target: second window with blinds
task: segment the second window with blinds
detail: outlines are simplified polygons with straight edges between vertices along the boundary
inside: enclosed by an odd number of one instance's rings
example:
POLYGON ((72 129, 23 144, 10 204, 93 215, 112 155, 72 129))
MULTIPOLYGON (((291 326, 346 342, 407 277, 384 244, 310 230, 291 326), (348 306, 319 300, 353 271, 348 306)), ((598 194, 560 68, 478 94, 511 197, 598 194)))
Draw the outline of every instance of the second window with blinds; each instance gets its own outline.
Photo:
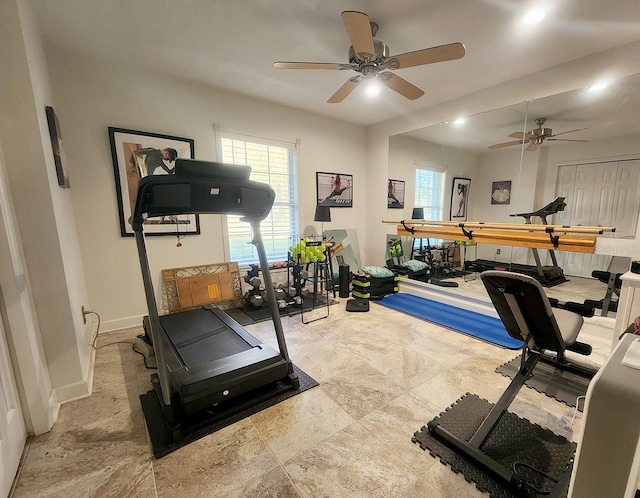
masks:
MULTIPOLYGON (((443 170, 433 169, 426 166, 420 166, 416 165, 415 176, 415 194, 414 207, 424 209, 424 219, 436 221, 443 220, 444 185, 445 179, 445 173, 443 170)), ((423 239, 414 239, 414 247, 418 250, 423 239)), ((432 238, 429 242, 433 245, 438 245, 443 242, 432 238)))
MULTIPOLYGON (((273 262, 286 260, 292 235, 297 234, 298 224, 298 203, 297 180, 296 145, 292 143, 280 142, 232 134, 219 133, 219 142, 222 163, 245 165, 252 167, 250 180, 268 184, 277 192, 271 214, 260 224, 268 261, 273 262)), ((229 243, 230 261, 236 262, 241 266, 258 263, 258 255, 252 242, 252 232, 249 223, 240 221, 240 216, 227 215, 227 230, 229 243)))

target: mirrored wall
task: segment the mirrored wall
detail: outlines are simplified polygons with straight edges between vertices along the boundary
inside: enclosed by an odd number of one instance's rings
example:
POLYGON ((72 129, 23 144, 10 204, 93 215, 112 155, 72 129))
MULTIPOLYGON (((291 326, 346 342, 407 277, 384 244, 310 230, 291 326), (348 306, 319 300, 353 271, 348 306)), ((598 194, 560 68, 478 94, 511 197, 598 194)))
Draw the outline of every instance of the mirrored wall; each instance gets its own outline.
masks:
MULTIPOLYGON (((430 168, 444 173, 441 220, 452 220, 452 201, 455 197, 454 178, 469 178, 467 221, 524 223, 525 219, 519 214, 535 212, 559 196, 565 198, 566 208, 546 220, 550 223, 616 227, 616 232, 605 236, 634 239, 637 232, 640 203, 640 83, 640 74, 610 82, 607 87, 599 90, 582 89, 486 112, 466 118, 465 122, 452 121, 391 137, 389 151, 389 178, 405 181, 405 206, 403 211, 389 209, 387 219, 410 219, 415 200, 416 168, 430 168), (533 135, 540 136, 540 140, 529 140, 533 135)), ((571 283, 552 286, 556 294, 577 284, 582 288, 575 299, 582 301, 580 292, 597 294, 583 297, 598 299, 606 284, 592 282, 592 270, 607 270, 612 254, 555 253, 557 263, 571 283)), ((466 257, 512 264, 535 265, 535 253, 530 249, 480 243, 466 257)), ((554 266, 549 251, 539 250, 538 254, 543 266, 554 266)), ((541 218, 532 218, 533 223, 539 223, 541 218)))

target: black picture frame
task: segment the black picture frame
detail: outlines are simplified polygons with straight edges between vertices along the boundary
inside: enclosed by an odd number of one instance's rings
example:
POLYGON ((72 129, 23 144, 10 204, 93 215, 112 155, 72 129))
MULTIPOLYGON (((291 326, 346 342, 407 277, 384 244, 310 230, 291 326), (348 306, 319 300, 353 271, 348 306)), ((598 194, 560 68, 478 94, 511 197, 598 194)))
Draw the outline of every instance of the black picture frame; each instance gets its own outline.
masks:
POLYGON ((68 176, 66 172, 66 157, 63 145, 59 122, 54 109, 50 106, 46 106, 45 109, 50 137, 51 141, 57 177, 58 185, 63 188, 70 188, 70 184, 68 176))
POLYGON ((491 205, 506 205, 510 204, 511 195, 511 191, 512 181, 498 181, 492 182, 491 197, 491 205))
POLYGON ((353 176, 348 174, 323 172, 316 172, 316 181, 317 205, 324 205, 332 207, 344 207, 346 208, 353 207, 353 176))
POLYGON ((405 182, 401 180, 388 179, 387 209, 403 209, 405 204, 405 182))
POLYGON ((470 178, 454 177, 453 181, 451 197, 450 214, 450 220, 461 221, 466 221, 467 219, 471 179, 470 178))
MULTIPOLYGON (((140 179, 151 174, 172 174, 176 158, 194 159, 194 140, 192 139, 142 131, 111 127, 108 128, 114 172, 117 201, 118 202, 121 236, 126 237, 133 236, 134 232, 128 221, 132 214, 137 192, 137 186, 140 179)), ((195 213, 169 217, 158 217, 145 220, 145 235, 168 235, 179 236, 200 234, 199 216, 195 213)))

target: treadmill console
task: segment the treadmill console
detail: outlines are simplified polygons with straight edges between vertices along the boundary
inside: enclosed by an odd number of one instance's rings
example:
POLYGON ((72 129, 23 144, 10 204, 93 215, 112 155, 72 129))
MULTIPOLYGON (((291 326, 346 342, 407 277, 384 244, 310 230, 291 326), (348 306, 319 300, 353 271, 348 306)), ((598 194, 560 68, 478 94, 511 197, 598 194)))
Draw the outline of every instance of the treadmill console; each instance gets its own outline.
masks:
POLYGON ((257 220, 265 219, 270 212, 275 198, 275 193, 269 185, 249 180, 251 167, 190 160, 176 160, 175 174, 165 175, 153 175, 142 178, 139 182, 134 213, 130 221, 135 231, 141 231, 145 219, 152 217, 185 214, 234 214, 257 220))

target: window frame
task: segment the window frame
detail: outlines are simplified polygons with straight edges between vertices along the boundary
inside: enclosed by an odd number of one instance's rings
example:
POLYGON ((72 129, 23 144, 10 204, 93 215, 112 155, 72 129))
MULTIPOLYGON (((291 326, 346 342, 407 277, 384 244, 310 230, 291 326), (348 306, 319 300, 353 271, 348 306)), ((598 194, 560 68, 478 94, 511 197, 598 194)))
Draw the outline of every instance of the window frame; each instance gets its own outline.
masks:
MULTIPOLYGON (((271 212, 268 217, 261 221, 260 226, 268 262, 282 261, 286 259, 292 235, 298 232, 300 218, 299 203, 298 143, 281 141, 235 133, 218 131, 216 138, 219 161, 225 163, 248 165, 252 168, 250 180, 268 184, 277 192, 271 212), (276 149, 286 149, 286 174, 271 170, 271 153, 283 154, 276 149), (265 148, 267 164, 257 165, 247 156, 261 148, 265 148), (278 222, 273 219, 283 209, 290 211, 282 219, 287 220, 286 227, 277 229, 278 222), (234 142, 240 144, 237 152, 232 150, 232 157, 227 157, 228 148, 234 146, 234 142), (240 152, 240 147, 244 147, 244 154, 240 152), (245 156, 239 161, 238 155, 245 156), (277 187, 284 184, 283 188, 277 187)), ((235 242, 238 244, 247 243, 254 238, 250 223, 236 221, 241 217, 233 215, 223 215, 222 229, 225 241, 224 246, 225 258, 229 261, 237 262, 240 267, 245 268, 252 264, 260 264, 255 246, 251 245, 251 250, 243 254, 231 254, 234 241, 230 238, 240 236, 244 242, 235 242)), ((273 168, 282 168, 284 163, 274 164, 273 168)))

